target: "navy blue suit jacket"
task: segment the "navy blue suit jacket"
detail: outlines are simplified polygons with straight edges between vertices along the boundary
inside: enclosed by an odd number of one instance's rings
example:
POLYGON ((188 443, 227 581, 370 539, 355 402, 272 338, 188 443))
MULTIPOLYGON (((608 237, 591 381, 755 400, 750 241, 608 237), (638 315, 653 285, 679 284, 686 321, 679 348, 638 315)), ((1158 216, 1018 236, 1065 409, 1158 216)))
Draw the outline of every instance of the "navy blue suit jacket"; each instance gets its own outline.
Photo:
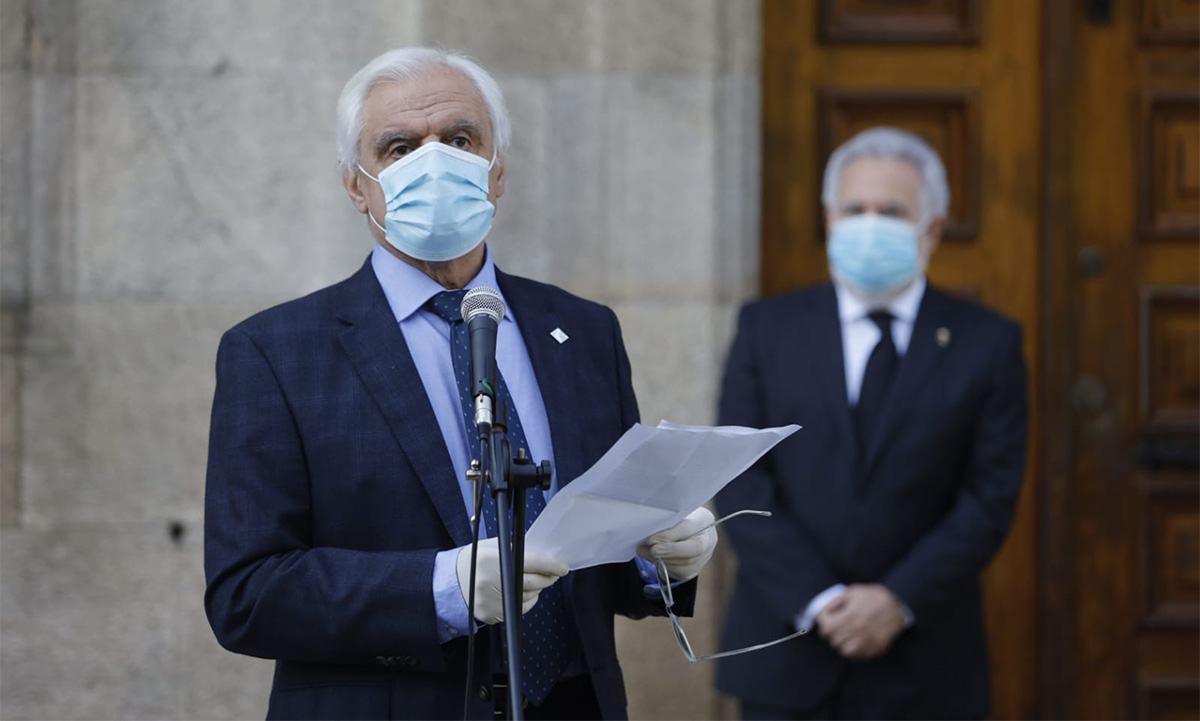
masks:
MULTIPOLYGON (((269 713, 270 718, 461 718, 466 668, 466 639, 439 644, 431 581, 437 552, 469 543, 469 523, 447 449, 406 343, 368 260, 356 274, 337 285, 260 313, 226 332, 219 347, 208 464, 205 528, 206 611, 217 638, 230 651, 277 660, 269 713)), ((639 417, 618 322, 610 310, 547 285, 496 272, 502 292, 517 316, 546 407, 559 482, 570 482, 602 455, 639 417), (571 337, 561 345, 549 333, 558 326, 571 337)), ((605 717, 625 717, 625 694, 613 638, 613 613, 636 617, 663 612, 646 594, 633 562, 572 572, 566 579, 568 606, 605 717)), ((492 718, 490 634, 481 632, 470 717, 492 718)), ((689 584, 677 604, 688 610, 696 584, 689 584)))
POLYGON ((860 455, 847 398, 840 324, 834 287, 828 284, 744 306, 725 372, 719 412, 720 423, 762 427, 799 423, 804 426, 717 496, 721 513, 744 508, 772 510, 773 518, 730 522, 727 529, 740 563, 723 641, 725 647, 739 647, 783 636, 812 598, 835 583, 882 583, 911 608, 916 620, 878 660, 847 662, 817 632, 759 652, 721 660, 717 684, 722 691, 765 705, 803 710, 823 700, 838 680, 864 718, 981 718, 989 709, 987 658, 978 578, 1009 530, 1024 468, 1027 427, 1027 393, 1020 327, 994 313, 928 286, 875 438, 860 455))

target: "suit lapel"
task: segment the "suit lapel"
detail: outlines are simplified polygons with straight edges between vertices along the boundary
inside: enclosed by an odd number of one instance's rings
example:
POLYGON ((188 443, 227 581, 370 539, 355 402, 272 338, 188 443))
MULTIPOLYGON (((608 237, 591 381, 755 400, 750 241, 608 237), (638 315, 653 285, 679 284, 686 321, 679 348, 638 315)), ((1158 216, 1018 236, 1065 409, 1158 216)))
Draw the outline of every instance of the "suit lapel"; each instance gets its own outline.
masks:
POLYGON ((559 318, 548 297, 536 286, 496 269, 497 281, 508 304, 514 310, 544 404, 553 447, 554 469, 560 487, 586 470, 575 465, 584 457, 580 432, 572 412, 573 400, 570 394, 572 383, 568 375, 570 353, 569 342, 561 344, 549 334, 558 327, 571 336, 574 331, 566 319, 559 318))
POLYGON ((894 383, 883 409, 881 418, 871 441, 864 467, 864 476, 869 473, 898 427, 910 412, 913 402, 923 385, 929 380, 944 354, 944 349, 937 344, 938 328, 944 328, 947 321, 947 307, 937 290, 927 286, 925 293, 920 305, 907 351, 900 363, 894 383))
POLYGON ((456 544, 463 545, 470 542, 470 528, 451 460, 428 397, 406 342, 368 261, 350 281, 350 300, 338 317, 343 326, 339 340, 362 381, 380 409, 393 435, 411 463, 447 530, 456 544))
POLYGON ((817 297, 813 314, 812 335, 805 348, 799 349, 803 354, 815 356, 818 368, 820 385, 824 390, 827 398, 826 407, 832 409, 834 419, 842 436, 848 439, 856 457, 859 452, 846 390, 845 366, 841 325, 835 292, 832 285, 827 285, 817 297))

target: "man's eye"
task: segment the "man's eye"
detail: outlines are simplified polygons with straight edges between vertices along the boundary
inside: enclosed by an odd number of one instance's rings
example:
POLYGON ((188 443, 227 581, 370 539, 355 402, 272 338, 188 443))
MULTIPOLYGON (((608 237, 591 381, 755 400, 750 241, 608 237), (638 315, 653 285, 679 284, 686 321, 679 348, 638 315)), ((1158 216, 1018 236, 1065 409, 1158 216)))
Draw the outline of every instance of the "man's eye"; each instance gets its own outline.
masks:
POLYGON ((458 149, 467 149, 470 145, 470 140, 464 136, 459 136, 452 139, 449 144, 458 149))
POLYGON ((409 153, 412 149, 407 146, 399 145, 392 149, 390 155, 393 157, 400 157, 409 153))

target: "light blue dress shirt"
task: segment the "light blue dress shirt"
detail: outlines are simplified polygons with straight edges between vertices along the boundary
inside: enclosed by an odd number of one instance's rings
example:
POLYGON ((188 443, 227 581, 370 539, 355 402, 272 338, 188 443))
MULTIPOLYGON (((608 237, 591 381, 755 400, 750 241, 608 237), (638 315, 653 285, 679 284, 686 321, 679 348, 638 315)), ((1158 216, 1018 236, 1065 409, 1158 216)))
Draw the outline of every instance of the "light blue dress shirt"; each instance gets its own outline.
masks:
MULTIPOLYGON (((450 324, 423 306, 427 301, 446 289, 431 278, 376 244, 371 257, 372 267, 396 319, 428 396, 451 459, 466 513, 470 515, 473 510, 472 484, 466 480, 465 474, 478 449, 469 448, 458 387, 449 350, 450 324)), ((498 327, 496 354, 497 365, 505 380, 525 432, 530 457, 536 462, 553 459, 553 447, 542 395, 520 329, 519 320, 505 301, 505 316, 498 327)), ((458 583, 456 561, 460 548, 439 552, 435 560, 433 586, 439 641, 443 643, 469 632, 469 614, 458 583)), ((485 265, 465 287, 489 286, 499 291, 493 259, 485 245, 485 265)), ((653 566, 639 557, 635 559, 648 592, 658 595, 653 566)), ((547 501, 559 490, 556 470, 546 497, 547 501)))
MULTIPOLYGON (((401 330, 433 409, 441 434, 447 445, 466 511, 469 515, 473 506, 472 488, 465 476, 471 458, 477 457, 477 449, 469 448, 458 387, 449 350, 450 325, 424 306, 427 301, 446 289, 418 269, 404 262, 376 244, 371 257, 372 266, 401 330)), ((498 328, 496 354, 497 365, 506 382, 524 429, 531 457, 536 461, 553 458, 553 447, 543 400, 519 327, 519 321, 506 302, 505 315, 498 328)), ((469 618, 457 578, 456 561, 459 549, 439 552, 436 559, 433 579, 435 606, 439 622, 439 640, 445 642, 469 631, 469 618)), ((499 290, 490 251, 486 251, 483 268, 465 287, 488 286, 499 290)), ((547 499, 557 490, 557 478, 555 474, 547 499)))

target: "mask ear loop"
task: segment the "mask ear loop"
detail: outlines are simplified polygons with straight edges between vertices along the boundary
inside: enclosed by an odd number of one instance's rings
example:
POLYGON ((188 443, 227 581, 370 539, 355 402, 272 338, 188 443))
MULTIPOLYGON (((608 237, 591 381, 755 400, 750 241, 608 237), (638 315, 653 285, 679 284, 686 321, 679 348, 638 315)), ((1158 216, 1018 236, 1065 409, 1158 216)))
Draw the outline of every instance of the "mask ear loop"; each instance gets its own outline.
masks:
MULTIPOLYGON (((386 234, 386 228, 378 223, 368 208, 367 213, 369 219, 380 231, 386 234)), ((373 176, 362 167, 360 163, 356 163, 357 168, 364 175, 377 183, 380 183, 379 179, 373 176)))
POLYGON ((922 275, 927 274, 930 254, 922 253, 923 243, 935 217, 933 209, 923 209, 922 219, 915 225, 918 248, 918 275, 922 275))
POLYGON ((372 175, 361 166, 361 163, 356 163, 357 169, 370 179, 378 183, 380 182, 378 178, 372 175))
POLYGON ((383 226, 378 223, 368 209, 367 213, 368 217, 372 223, 382 232, 386 235, 387 231, 383 226))
POLYGON ((918 239, 923 238, 932 224, 933 218, 933 212, 925 212, 922 217, 921 220, 914 224, 914 225, 918 239))

